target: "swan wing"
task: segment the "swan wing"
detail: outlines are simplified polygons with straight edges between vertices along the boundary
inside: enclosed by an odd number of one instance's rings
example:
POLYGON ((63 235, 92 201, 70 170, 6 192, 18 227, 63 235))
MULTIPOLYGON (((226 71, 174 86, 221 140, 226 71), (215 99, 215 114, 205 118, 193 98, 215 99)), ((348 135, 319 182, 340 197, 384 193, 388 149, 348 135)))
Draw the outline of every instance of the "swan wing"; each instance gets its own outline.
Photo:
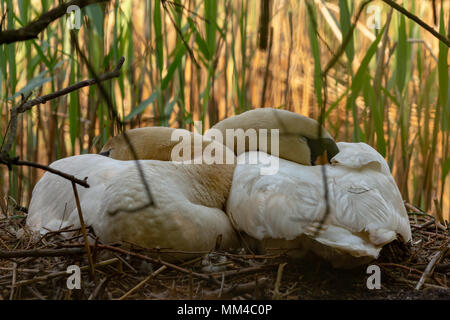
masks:
POLYGON ((262 176, 260 170, 271 156, 263 153, 250 152, 239 157, 227 206, 227 211, 237 228, 260 240, 267 239, 276 239, 293 240, 302 235, 314 237, 315 242, 324 246, 302 243, 320 255, 328 255, 330 247, 357 257, 377 257, 383 245, 395 239, 399 233, 406 242, 411 238, 411 234, 408 217, 399 191, 390 173, 386 175, 380 168, 385 159, 370 162, 360 167, 356 165, 349 167, 341 165, 326 166, 330 211, 320 233, 316 235, 317 228, 323 217, 325 210, 322 170, 321 166, 304 166, 280 159, 278 172, 273 175, 262 176))
MULTIPOLYGON (((56 231, 73 224, 74 227, 79 227, 79 222, 73 190, 71 182, 59 176, 46 172, 33 189, 32 198, 29 207, 29 212, 27 218, 27 225, 31 230, 43 233, 50 231, 56 231)), ((105 182, 113 175, 117 172, 117 166, 120 166, 120 162, 100 155, 92 154, 87 154, 64 158, 54 162, 49 166, 82 179, 86 177, 91 188, 77 187, 84 218, 87 225, 90 225, 95 219, 95 215, 100 205, 100 201, 103 197, 105 188, 105 182)))
POLYGON ((105 188, 105 195, 102 200, 95 229, 100 238, 107 242, 125 241, 148 247, 154 247, 167 248, 188 251, 206 251, 213 250, 218 236, 222 235, 222 248, 236 247, 237 243, 237 237, 227 216, 222 210, 197 203, 190 195, 195 186, 196 180, 190 173, 189 168, 192 164, 178 164, 154 160, 141 161, 144 175, 151 188, 151 203, 145 187, 142 182, 140 174, 133 162, 127 170, 117 174, 108 182, 105 188))
POLYGON ((399 233, 405 242, 411 240, 411 234, 408 216, 403 204, 403 201, 399 191, 391 175, 386 175, 370 168, 366 168, 362 170, 358 170, 341 167, 336 167, 331 169, 332 173, 330 184, 330 189, 332 189, 335 207, 335 213, 333 217, 333 224, 344 227, 353 232, 368 232, 370 242, 378 246, 383 245, 395 239, 399 233))
POLYGON ((261 169, 265 167, 264 163, 269 163, 272 156, 262 152, 249 152, 238 157, 238 164, 235 170, 230 194, 227 205, 227 211, 237 228, 244 231, 253 237, 260 240, 267 238, 291 240, 302 234, 315 221, 320 220, 326 210, 323 199, 323 186, 320 174, 320 168, 305 166, 281 159, 280 160, 278 173, 271 175, 261 175, 261 169))

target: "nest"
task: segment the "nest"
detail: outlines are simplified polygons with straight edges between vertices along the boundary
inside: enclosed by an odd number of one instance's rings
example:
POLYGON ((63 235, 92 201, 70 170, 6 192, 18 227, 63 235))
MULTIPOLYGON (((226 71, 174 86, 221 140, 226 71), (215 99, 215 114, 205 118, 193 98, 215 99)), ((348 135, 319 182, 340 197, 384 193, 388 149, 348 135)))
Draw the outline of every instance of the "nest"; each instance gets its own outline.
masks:
MULTIPOLYGON (((405 244, 396 241, 384 247, 378 260, 371 263, 381 267, 381 288, 372 290, 367 288, 367 266, 349 270, 335 270, 326 262, 315 258, 292 261, 284 254, 251 255, 242 250, 206 252, 201 256, 192 260, 168 262, 158 258, 158 254, 168 253, 160 249, 148 249, 129 244, 125 246, 103 244, 98 241, 90 245, 91 254, 87 255, 82 235, 75 230, 64 230, 49 233, 36 241, 25 227, 26 214, 16 209, 13 214, 6 217, 0 215, 0 299, 209 299, 235 299, 239 300, 254 299, 450 299, 450 246, 450 224, 445 227, 438 223, 435 218, 408 205, 410 217, 413 238, 411 243, 405 244), (68 289, 68 280, 71 275, 67 267, 77 265, 81 273, 80 289, 68 289), (76 232, 71 238, 61 236, 66 232, 76 232)), ((90 237, 95 238, 92 230, 88 230, 90 237)))

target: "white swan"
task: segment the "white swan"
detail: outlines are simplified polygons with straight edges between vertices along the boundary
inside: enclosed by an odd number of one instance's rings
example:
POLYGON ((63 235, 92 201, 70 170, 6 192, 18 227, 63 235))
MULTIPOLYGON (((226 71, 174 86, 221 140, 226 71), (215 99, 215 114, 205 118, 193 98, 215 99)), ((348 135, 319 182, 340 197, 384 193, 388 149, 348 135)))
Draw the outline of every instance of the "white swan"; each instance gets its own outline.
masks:
MULTIPOLYGON (((139 158, 152 157, 160 160, 140 160, 145 177, 150 187, 155 206, 145 206, 149 200, 134 161, 121 161, 100 155, 90 154, 69 157, 53 162, 50 167, 72 174, 80 178, 88 177, 89 189, 78 187, 81 207, 86 225, 92 226, 97 236, 104 242, 126 241, 150 248, 156 247, 187 251, 205 251, 214 249, 217 238, 221 236, 221 248, 237 247, 239 242, 227 216, 222 210, 229 192, 235 165, 177 163, 170 161, 172 149, 179 143, 170 140, 174 129, 156 127, 128 131, 130 139, 135 148, 139 158)), ((33 230, 43 233, 72 225, 79 228, 79 220, 72 189, 71 182, 47 172, 34 188, 27 218, 27 226, 33 230)), ((131 159, 131 155, 127 153, 128 147, 124 147, 123 137, 119 136, 112 139, 107 145, 109 151, 126 160, 131 159)), ((231 151, 214 141, 203 141, 203 149, 207 146, 214 146, 235 157, 231 151)), ((182 129, 186 136, 200 137, 182 129)), ((186 258, 185 254, 178 258, 186 258)))
POLYGON ((248 152, 239 156, 227 205, 227 211, 236 228, 263 242, 265 247, 298 249, 297 253, 300 257, 307 251, 311 251, 328 260, 336 267, 352 267, 377 258, 382 246, 394 240, 399 233, 405 242, 411 240, 411 232, 408 217, 398 188, 383 157, 371 147, 363 143, 352 143, 338 142, 340 152, 331 159, 331 165, 325 165, 328 185, 330 211, 322 230, 315 239, 317 227, 325 213, 325 208, 322 166, 306 166, 281 159, 278 173, 274 175, 260 175, 260 169, 272 156, 262 152, 248 152), (251 159, 259 163, 249 165, 251 159))

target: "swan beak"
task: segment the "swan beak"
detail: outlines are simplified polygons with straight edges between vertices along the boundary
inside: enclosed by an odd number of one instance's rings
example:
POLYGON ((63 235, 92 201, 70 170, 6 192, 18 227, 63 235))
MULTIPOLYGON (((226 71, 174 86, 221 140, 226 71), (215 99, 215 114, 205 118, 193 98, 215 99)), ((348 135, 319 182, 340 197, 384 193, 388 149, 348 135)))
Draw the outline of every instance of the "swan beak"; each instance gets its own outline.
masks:
POLYGON ((322 155, 318 156, 314 163, 314 165, 324 165, 328 163, 329 163, 328 156, 327 158, 327 153, 325 150, 322 155))
POLYGON ((109 151, 104 151, 99 153, 99 155, 106 156, 106 157, 110 157, 110 154, 112 149, 107 150, 109 151))

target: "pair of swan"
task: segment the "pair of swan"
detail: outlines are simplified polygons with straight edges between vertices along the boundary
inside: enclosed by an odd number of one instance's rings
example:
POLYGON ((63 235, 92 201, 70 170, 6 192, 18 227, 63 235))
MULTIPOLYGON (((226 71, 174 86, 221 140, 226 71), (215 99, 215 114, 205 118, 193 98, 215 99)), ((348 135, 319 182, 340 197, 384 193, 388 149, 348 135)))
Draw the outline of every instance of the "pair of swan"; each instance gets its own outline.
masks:
MULTIPOLYGON (((146 179, 150 185, 155 206, 145 206, 148 198, 128 147, 121 136, 113 137, 102 150, 102 155, 81 155, 58 160, 51 166, 82 178, 88 176, 89 189, 78 188, 84 219, 104 242, 128 241, 146 247, 159 247, 193 252, 213 250, 219 243, 223 249, 240 247, 240 234, 244 233, 260 242, 266 248, 294 248, 299 256, 309 250, 327 259, 337 267, 354 266, 376 258, 383 245, 394 240, 399 233, 404 241, 409 241, 411 235, 408 218, 399 192, 385 161, 374 149, 363 143, 336 143, 324 129, 319 139, 317 122, 291 112, 273 109, 256 109, 220 122, 213 128, 223 133, 228 129, 253 129, 258 132, 265 129, 279 129, 279 171, 272 175, 261 175, 260 171, 274 156, 268 154, 274 146, 270 145, 262 149, 247 142, 243 150, 229 149, 219 142, 187 132, 193 139, 200 139, 202 152, 212 146, 222 151, 222 157, 238 158, 232 163, 216 164, 197 163, 195 152, 182 155, 187 162, 170 161, 178 142, 171 139, 174 129, 156 127, 129 130, 128 135, 137 152, 140 161, 146 179), (326 165, 330 211, 320 233, 316 236, 316 229, 325 212, 322 166, 312 166, 324 152, 330 161, 326 165)), ((33 230, 44 232, 72 225, 79 226, 78 217, 70 183, 57 176, 46 173, 33 190, 27 225, 33 230)), ((230 139, 225 138, 224 145, 230 145, 230 139)))

